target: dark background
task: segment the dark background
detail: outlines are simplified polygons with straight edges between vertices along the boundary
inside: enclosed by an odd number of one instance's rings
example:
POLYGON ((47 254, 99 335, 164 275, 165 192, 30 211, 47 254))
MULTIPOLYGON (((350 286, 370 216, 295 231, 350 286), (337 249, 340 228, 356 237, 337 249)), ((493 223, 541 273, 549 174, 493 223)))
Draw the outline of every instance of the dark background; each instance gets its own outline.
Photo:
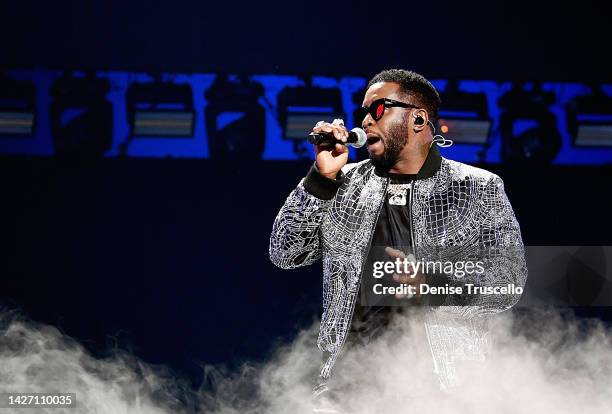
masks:
MULTIPOLYGON (((36 321, 53 324, 101 355, 117 344, 149 362, 166 364, 189 375, 196 383, 201 377, 199 362, 234 365, 243 360, 266 358, 277 343, 290 339, 300 327, 307 326, 320 312, 321 280, 320 264, 294 271, 280 271, 269 262, 267 250, 272 221, 286 196, 308 169, 308 162, 227 162, 221 166, 208 160, 107 158, 68 165, 54 158, 2 157, 0 161, 2 192, 0 219, 2 238, 0 305, 6 308, 19 309, 36 321)), ((0 65, 7 68, 104 69, 158 71, 343 74, 368 76, 384 67, 405 66, 435 78, 608 82, 612 77, 606 54, 603 13, 585 3, 545 6, 532 2, 355 2, 342 5, 328 2, 280 3, 108 1, 64 2, 14 2, 2 6, 0 65)), ((610 245, 610 167, 503 165, 481 165, 503 177, 527 244, 610 245)), ((609 319, 608 309, 582 309, 584 313, 609 319)))
POLYGON ((0 15, 0 65, 70 69, 110 69, 132 71, 287 73, 346 74, 368 76, 384 67, 408 67, 431 78, 575 81, 596 80, 602 82, 612 80, 609 59, 609 37, 605 32, 608 22, 602 3, 591 2, 477 1, 336 1, 195 1, 109 0, 71 1, 12 1, 5 5, 0 15))

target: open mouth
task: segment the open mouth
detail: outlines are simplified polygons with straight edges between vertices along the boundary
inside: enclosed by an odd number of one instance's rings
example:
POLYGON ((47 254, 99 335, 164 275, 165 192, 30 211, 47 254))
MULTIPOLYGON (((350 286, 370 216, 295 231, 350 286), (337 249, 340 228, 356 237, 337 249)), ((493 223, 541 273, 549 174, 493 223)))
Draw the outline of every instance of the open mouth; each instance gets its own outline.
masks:
POLYGON ((380 137, 376 135, 372 135, 368 134, 367 141, 367 145, 371 145, 376 143, 376 142, 380 141, 380 137))

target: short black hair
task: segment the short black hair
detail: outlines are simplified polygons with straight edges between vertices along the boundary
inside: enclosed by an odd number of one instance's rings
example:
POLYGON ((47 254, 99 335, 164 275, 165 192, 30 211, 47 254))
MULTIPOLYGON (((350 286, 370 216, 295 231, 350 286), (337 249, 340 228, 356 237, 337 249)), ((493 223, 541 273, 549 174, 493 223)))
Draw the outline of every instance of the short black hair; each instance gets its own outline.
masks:
POLYGON ((392 82, 400 85, 400 92, 408 97, 415 100, 413 103, 427 110, 429 116, 434 123, 437 119, 441 102, 440 95, 432 84, 423 76, 415 72, 401 69, 387 69, 377 74, 368 82, 367 90, 374 84, 380 82, 392 82))

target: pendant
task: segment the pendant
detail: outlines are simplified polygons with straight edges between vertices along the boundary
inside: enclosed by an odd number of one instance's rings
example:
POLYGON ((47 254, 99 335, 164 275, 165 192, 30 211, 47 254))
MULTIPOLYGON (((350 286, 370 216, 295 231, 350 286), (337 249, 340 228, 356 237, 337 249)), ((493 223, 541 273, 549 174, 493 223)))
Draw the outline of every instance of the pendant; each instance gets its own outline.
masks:
POLYGON ((389 199, 389 204, 392 205, 398 205, 402 206, 406 205, 406 194, 404 193, 399 193, 401 194, 396 194, 392 195, 389 199))

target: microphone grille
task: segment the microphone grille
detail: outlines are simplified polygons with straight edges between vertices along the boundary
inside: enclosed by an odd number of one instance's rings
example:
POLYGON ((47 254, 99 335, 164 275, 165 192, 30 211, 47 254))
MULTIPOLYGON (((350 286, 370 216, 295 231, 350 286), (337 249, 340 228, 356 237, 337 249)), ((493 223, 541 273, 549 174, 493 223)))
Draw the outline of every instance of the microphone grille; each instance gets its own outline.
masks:
POLYGON ((363 146, 366 142, 367 140, 367 135, 363 129, 356 127, 351 130, 351 132, 354 132, 357 137, 357 141, 354 143, 348 144, 355 148, 359 148, 363 146))

